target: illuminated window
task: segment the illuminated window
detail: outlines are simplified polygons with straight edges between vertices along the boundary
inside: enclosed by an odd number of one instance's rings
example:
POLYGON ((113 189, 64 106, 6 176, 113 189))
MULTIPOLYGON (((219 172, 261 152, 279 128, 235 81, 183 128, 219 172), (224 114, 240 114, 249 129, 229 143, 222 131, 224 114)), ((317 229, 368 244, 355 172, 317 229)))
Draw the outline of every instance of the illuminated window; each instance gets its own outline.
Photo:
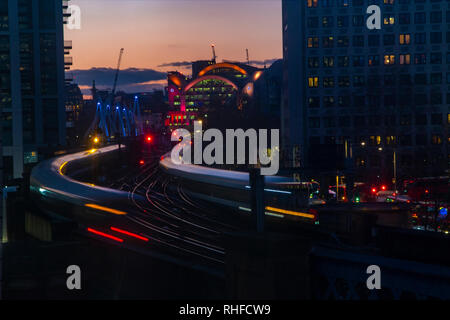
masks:
POLYGON ((386 144, 389 145, 394 145, 396 142, 396 137, 394 136, 386 136, 386 144))
POLYGON ((323 59, 323 63, 324 67, 334 67, 334 57, 330 56, 324 56, 323 59))
POLYGON ((334 37, 332 36, 326 36, 328 37, 323 37, 323 47, 326 48, 332 48, 334 45, 334 37))
POLYGON ((364 158, 359 156, 356 159, 356 165, 359 167, 365 167, 366 163, 364 158))
POLYGON ((310 48, 318 48, 319 46, 319 41, 318 37, 308 37, 307 44, 309 49, 310 48))
POLYGON ((334 19, 333 21, 333 16, 324 16, 322 19, 322 26, 325 27, 333 27, 333 25, 334 19))
POLYGON ((410 63, 410 54, 400 54, 399 59, 401 65, 409 65, 410 63))
POLYGON ((308 57, 308 64, 309 68, 318 68, 319 66, 319 58, 317 57, 308 57))
POLYGON ((329 88, 334 87, 334 77, 324 77, 323 80, 323 87, 325 88, 329 88))
POLYGON ((395 63, 395 55, 385 55, 384 58, 384 64, 387 65, 394 65, 395 63))
POLYGON ((381 143, 381 136, 371 136, 370 135, 369 140, 370 145, 380 145, 381 143))
POLYGON ((394 4, 394 0, 384 0, 384 4, 394 4))
POLYGON ((395 20, 394 16, 386 15, 383 20, 385 26, 386 25, 391 25, 395 24, 395 20))
POLYGON ((337 39, 337 46, 340 47, 348 47, 349 43, 349 39, 348 36, 339 36, 337 39))
POLYGON ((442 136, 440 135, 432 135, 432 144, 437 145, 443 144, 442 143, 442 136))
POLYGON ((379 65, 379 55, 372 55, 368 56, 368 66, 375 66, 379 65))
POLYGON ((401 45, 405 45, 410 44, 410 34, 400 34, 399 37, 399 42, 401 45))
POLYGON ((318 5, 318 0, 307 0, 307 6, 310 7, 317 7, 318 5))
POLYGON ((308 100, 308 106, 311 108, 316 108, 320 107, 320 97, 309 97, 308 100))
POLYGON ((335 103, 335 99, 334 96, 325 96, 323 101, 324 107, 334 107, 335 103))
POLYGON ((309 77, 308 80, 308 86, 311 88, 317 88, 319 85, 319 78, 317 77, 309 77))

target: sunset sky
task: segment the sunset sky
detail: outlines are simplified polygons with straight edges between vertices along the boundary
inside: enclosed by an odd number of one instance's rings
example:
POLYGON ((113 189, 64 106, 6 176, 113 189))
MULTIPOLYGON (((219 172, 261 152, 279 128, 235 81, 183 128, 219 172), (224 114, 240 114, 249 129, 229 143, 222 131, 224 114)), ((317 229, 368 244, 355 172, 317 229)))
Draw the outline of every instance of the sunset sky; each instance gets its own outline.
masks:
POLYGON ((146 90, 156 83, 161 85, 165 78, 164 71, 176 70, 189 74, 191 69, 185 66, 187 62, 202 59, 212 59, 210 44, 215 43, 219 62, 223 59, 238 61, 246 61, 245 48, 250 50, 250 59, 261 66, 264 61, 282 57, 281 0, 73 0, 69 3, 81 7, 81 30, 65 30, 65 39, 74 41, 71 53, 75 61, 72 67, 74 77, 83 88, 91 84, 94 77, 100 87, 111 87, 113 80, 113 70, 105 69, 89 70, 93 68, 116 68, 120 48, 125 48, 119 82, 122 90, 131 91, 146 90))

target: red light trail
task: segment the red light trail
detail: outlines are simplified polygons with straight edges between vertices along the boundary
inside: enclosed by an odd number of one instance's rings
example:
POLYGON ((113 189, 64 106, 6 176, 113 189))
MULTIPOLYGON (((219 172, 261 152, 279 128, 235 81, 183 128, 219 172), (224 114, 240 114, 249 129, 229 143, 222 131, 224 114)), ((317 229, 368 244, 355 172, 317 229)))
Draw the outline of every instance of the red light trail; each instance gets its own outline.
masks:
POLYGON ((111 239, 118 242, 123 242, 123 240, 114 236, 107 234, 91 228, 88 228, 87 230, 92 233, 96 234, 97 235, 103 236, 103 237, 111 239))

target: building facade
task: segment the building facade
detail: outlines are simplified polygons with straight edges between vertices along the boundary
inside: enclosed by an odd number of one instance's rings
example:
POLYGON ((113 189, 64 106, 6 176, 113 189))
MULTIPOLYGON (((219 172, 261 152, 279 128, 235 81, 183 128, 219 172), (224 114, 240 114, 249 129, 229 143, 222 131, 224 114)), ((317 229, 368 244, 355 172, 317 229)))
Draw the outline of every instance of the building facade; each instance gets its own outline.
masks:
POLYGON ((342 145, 348 155, 350 149, 356 175, 361 179, 387 179, 418 175, 424 176, 445 174, 449 167, 450 157, 449 127, 450 123, 450 9, 448 1, 428 0, 283 0, 283 49, 284 55, 282 123, 282 135, 285 166, 309 168, 314 155, 315 146, 342 145), (368 29, 366 22, 370 15, 366 13, 369 5, 377 5, 381 10, 381 29, 368 29))
POLYGON ((41 157, 41 150, 65 145, 64 71, 65 64, 63 30, 63 11, 67 9, 67 3, 60 0, 2 0, 0 4, 0 106, 2 146, 0 151, 3 162, 3 169, 6 180, 21 178, 25 165, 37 162, 41 157))

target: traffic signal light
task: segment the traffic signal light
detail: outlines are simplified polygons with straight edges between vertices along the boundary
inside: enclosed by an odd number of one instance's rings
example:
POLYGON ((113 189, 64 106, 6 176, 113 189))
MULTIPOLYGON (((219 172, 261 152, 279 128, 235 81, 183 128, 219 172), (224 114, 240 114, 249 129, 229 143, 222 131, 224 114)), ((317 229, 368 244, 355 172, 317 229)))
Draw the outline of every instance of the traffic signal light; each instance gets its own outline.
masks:
POLYGON ((151 135, 147 135, 145 138, 146 143, 151 143, 153 138, 152 137, 151 135))
POLYGON ((144 160, 140 160, 139 163, 140 165, 144 165, 145 163, 145 161, 144 160))

